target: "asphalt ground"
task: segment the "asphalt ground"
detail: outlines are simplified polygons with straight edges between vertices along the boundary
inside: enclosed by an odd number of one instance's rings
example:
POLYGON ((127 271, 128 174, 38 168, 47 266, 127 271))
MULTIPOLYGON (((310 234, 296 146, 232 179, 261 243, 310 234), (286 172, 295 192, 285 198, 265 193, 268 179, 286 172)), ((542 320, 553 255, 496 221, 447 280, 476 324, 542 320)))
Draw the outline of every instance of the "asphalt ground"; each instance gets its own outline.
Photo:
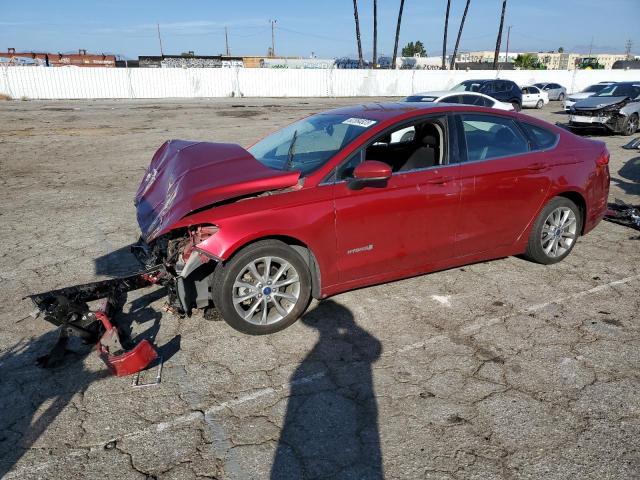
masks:
MULTIPOLYGON (((130 377, 110 377, 94 351, 75 342, 62 367, 45 371, 34 364, 56 339, 51 325, 27 316, 33 309, 24 295, 129 272, 135 266, 126 248, 138 237, 132 197, 155 149, 169 138, 236 142, 246 147, 265 134, 311 112, 364 101, 360 99, 219 99, 215 100, 55 101, 0 101, 0 355, 0 476, 9 479, 140 478, 295 479, 299 478, 390 479, 627 479, 640 477, 640 237, 637 231, 605 222, 580 240, 566 261, 545 267, 514 257, 472 265, 350 292, 313 304, 302 320, 279 334, 257 338, 241 334, 219 321, 206 321, 200 316, 180 319, 162 311, 162 293, 149 289, 131 294, 122 319, 135 334, 152 338, 165 358, 160 385, 133 389, 130 377)), ((640 154, 620 148, 630 139, 594 132, 611 150, 611 196, 640 204, 640 154)), ((553 122, 566 120, 555 101, 543 109, 526 112, 553 122)), ((155 369, 144 373, 142 381, 154 380, 155 369)))

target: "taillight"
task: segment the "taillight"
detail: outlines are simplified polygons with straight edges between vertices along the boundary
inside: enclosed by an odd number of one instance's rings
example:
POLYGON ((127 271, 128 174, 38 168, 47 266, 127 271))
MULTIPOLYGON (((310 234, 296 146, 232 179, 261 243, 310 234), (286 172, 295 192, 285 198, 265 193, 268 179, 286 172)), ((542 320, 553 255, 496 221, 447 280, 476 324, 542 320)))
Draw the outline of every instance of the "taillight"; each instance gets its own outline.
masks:
POLYGON ((604 150, 596 160, 596 164, 599 166, 607 166, 609 163, 610 155, 608 151, 604 150))

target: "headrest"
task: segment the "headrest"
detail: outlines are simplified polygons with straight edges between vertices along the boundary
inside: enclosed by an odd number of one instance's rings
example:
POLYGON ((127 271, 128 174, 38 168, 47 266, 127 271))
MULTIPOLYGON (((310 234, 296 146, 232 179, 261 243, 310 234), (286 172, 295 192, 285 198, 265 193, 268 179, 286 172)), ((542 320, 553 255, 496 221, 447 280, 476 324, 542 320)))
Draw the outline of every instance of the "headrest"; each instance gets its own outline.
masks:
POLYGON ((428 134, 424 136, 423 137, 421 141, 423 145, 432 146, 436 146, 438 143, 437 137, 434 135, 428 134))

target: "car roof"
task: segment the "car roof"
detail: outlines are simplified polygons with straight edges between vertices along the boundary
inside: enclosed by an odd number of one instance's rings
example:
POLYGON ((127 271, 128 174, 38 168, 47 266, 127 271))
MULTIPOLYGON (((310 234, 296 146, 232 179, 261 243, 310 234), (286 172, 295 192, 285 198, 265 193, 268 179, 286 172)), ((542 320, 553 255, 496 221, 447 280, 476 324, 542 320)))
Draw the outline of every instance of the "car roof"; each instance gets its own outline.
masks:
POLYGON ((391 120, 409 113, 413 113, 417 115, 435 112, 443 112, 455 110, 475 110, 495 114, 498 112, 501 114, 508 114, 512 112, 497 110, 492 108, 467 105, 429 102, 389 102, 387 103, 373 103, 354 105, 321 112, 319 114, 336 115, 342 115, 348 117, 361 118, 373 120, 382 122, 383 121, 391 120))
POLYGON ((437 91, 419 92, 409 95, 410 96, 424 96, 439 97, 451 95, 458 95, 462 93, 471 94, 476 94, 476 92, 464 92, 449 90, 444 90, 442 91, 437 91))

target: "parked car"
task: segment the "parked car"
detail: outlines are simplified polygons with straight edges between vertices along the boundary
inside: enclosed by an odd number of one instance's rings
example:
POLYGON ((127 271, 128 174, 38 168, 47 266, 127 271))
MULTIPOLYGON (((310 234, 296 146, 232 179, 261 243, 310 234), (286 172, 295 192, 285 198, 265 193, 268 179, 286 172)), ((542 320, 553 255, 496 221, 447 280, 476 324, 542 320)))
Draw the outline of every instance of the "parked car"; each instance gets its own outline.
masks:
POLYGON ((522 96, 520 88, 513 81, 500 79, 484 79, 482 80, 466 80, 453 87, 451 90, 460 92, 462 91, 482 93, 502 102, 510 103, 517 112, 522 108, 522 96))
POLYGON ((534 86, 547 93, 550 100, 559 101, 563 101, 566 96, 566 88, 556 83, 535 83, 534 86))
POLYGON ((145 265, 165 265, 170 307, 189 316, 194 308, 215 308, 232 327, 250 334, 268 334, 293 324, 305 311, 312 297, 320 299, 349 290, 484 260, 519 254, 544 265, 559 262, 571 252, 579 236, 590 232, 604 216, 609 187, 608 154, 604 142, 583 138, 548 123, 525 115, 478 106, 400 102, 351 106, 312 115, 265 137, 247 150, 234 144, 172 140, 165 143, 154 156, 134 199, 142 236, 134 251, 145 265), (405 142, 392 142, 393 132, 409 127, 416 131, 413 140, 405 142))
POLYGON ((525 86, 521 88, 522 94, 522 106, 524 107, 541 109, 544 105, 549 103, 549 97, 547 93, 534 86, 525 86))
POLYGON ((640 111, 640 82, 619 82, 607 86, 594 95, 579 101, 570 107, 569 127, 575 129, 596 127, 605 129, 614 133, 621 133, 625 135, 632 135, 638 130, 640 111))
POLYGON ((405 102, 428 102, 473 105, 482 106, 510 111, 514 110, 513 104, 502 102, 482 93, 472 92, 459 93, 450 91, 434 91, 432 92, 424 92, 411 95, 402 100, 405 102))
POLYGON ((578 101, 591 96, 599 92, 607 86, 614 84, 616 82, 608 82, 600 82, 596 84, 590 85, 580 92, 573 93, 568 96, 563 103, 564 110, 568 111, 572 105, 573 105, 578 101))

